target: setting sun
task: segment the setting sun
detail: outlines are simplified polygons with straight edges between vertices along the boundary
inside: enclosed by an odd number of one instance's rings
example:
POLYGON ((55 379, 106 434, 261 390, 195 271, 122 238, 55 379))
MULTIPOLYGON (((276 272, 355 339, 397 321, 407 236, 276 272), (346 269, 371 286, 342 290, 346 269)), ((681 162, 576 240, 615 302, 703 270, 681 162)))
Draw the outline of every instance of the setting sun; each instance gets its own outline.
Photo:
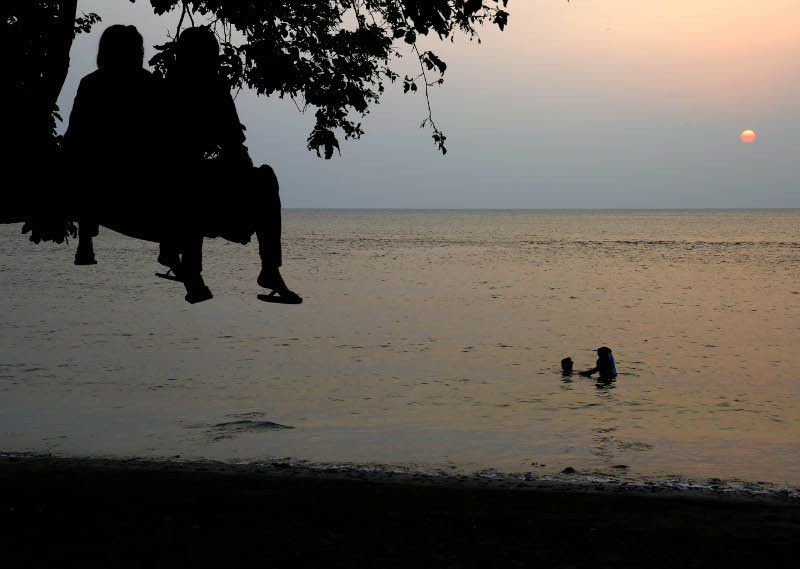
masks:
POLYGON ((756 135, 754 131, 752 130, 745 130, 741 135, 741 140, 746 143, 752 143, 756 139, 756 135))

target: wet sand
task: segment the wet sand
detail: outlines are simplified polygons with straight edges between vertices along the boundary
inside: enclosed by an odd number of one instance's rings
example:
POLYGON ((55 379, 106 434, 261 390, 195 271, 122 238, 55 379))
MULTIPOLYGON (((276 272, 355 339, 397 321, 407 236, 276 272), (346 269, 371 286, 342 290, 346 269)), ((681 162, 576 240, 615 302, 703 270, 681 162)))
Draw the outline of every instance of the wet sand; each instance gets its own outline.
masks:
POLYGON ((629 489, 624 486, 535 481, 496 481, 472 477, 449 477, 342 469, 311 469, 278 462, 260 465, 245 465, 14 456, 0 457, 4 537, 3 564, 7 567, 216 567, 249 566, 296 567, 710 567, 765 567, 794 556, 800 543, 800 503, 787 495, 735 495, 657 487, 629 489))

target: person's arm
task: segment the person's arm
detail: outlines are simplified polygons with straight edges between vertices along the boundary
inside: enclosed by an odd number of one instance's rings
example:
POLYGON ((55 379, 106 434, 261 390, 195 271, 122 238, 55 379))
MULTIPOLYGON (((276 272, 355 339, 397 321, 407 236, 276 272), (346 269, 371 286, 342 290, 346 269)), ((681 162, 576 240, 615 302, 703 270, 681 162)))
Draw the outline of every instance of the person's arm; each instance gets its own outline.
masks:
POLYGON ((224 129, 222 133, 221 150, 223 159, 228 162, 246 167, 253 167, 253 162, 249 155, 247 147, 244 144, 246 137, 244 133, 245 128, 240 122, 233 98, 227 90, 222 98, 223 103, 224 129))
POLYGON ((85 147, 88 136, 88 124, 90 117, 91 104, 89 100, 91 87, 88 85, 87 76, 81 80, 70 114, 67 130, 64 135, 63 147, 68 158, 72 159, 81 152, 81 149, 85 147))
POLYGON ((596 367, 589 370, 579 372, 579 375, 587 377, 591 376, 593 374, 598 372, 598 368, 596 367))

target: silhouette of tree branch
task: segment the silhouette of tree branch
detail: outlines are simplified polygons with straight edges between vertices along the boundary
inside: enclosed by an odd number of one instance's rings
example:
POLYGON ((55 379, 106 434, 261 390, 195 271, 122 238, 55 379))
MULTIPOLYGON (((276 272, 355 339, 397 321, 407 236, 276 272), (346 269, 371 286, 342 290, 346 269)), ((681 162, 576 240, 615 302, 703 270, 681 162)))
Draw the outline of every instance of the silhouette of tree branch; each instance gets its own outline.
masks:
POLYGON ((186 2, 183 2, 182 7, 181 16, 180 16, 175 35, 175 38, 179 37, 188 9, 186 2))
MULTIPOLYGON (((188 17, 193 14, 212 27, 222 26, 220 64, 223 76, 232 90, 248 87, 259 95, 287 97, 303 102, 297 108, 315 108, 316 123, 308 138, 308 148, 329 159, 339 148, 339 138, 358 140, 364 133, 360 120, 378 102, 385 89, 384 83, 395 83, 399 76, 392 66, 403 55, 395 44, 401 41, 411 46, 422 67, 428 114, 422 125, 433 128, 433 139, 439 150, 445 154, 444 136, 433 120, 429 87, 443 84, 444 62, 432 52, 418 50, 417 41, 423 36, 434 36, 440 40, 453 40, 458 33, 478 41, 477 28, 485 23, 497 25, 502 31, 508 23, 507 0, 273 0, 269 2, 227 2, 223 0, 149 0, 157 15, 188 7, 188 17), (439 72, 439 80, 428 80, 430 72, 439 72)), ((150 62, 165 77, 173 60, 174 44, 156 46, 159 52, 150 62)), ((417 91, 415 79, 405 77, 404 92, 417 91)))
MULTIPOLYGON (((433 131, 432 137, 442 154, 446 156, 447 150, 444 144, 446 137, 437 126, 433 118, 433 113, 431 105, 429 89, 431 86, 443 83, 443 77, 434 83, 428 82, 427 75, 425 68, 425 64, 433 65, 429 59, 425 59, 419 51, 418 47, 415 43, 413 48, 418 57, 425 90, 424 90, 428 112, 428 116, 422 123, 420 128, 424 128, 429 123, 433 131)), ((440 73, 444 74, 444 68, 442 68, 440 73)))
MULTIPOLYGON (((307 141, 308 148, 329 159, 339 148, 339 139, 359 139, 364 133, 360 121, 380 99, 387 83, 395 83, 400 77, 393 66, 403 55, 396 44, 409 44, 422 67, 428 113, 423 125, 432 127, 434 142, 444 154, 444 136, 433 120, 429 87, 442 84, 445 65, 433 52, 417 49, 417 41, 423 36, 452 41, 458 33, 480 42, 476 29, 487 22, 504 29, 508 20, 507 0, 276 0, 253 2, 218 0, 148 0, 157 15, 180 10, 177 32, 181 31, 187 17, 192 25, 203 23, 221 27, 220 74, 233 91, 248 87, 260 95, 292 98, 301 110, 314 108, 316 121, 307 141), (439 80, 429 80, 429 72, 438 72, 439 80)), ((32 122, 40 122, 39 138, 55 141, 55 123, 59 119, 55 105, 69 66, 69 51, 75 33, 87 31, 100 19, 93 14, 77 18, 77 0, 29 0, 0 3, 3 19, 2 41, 5 52, 15 54, 12 63, 12 99, 20 102, 28 118, 16 121, 30 131, 32 122), (41 135, 45 123, 47 136, 41 135)), ((159 46, 151 64, 165 77, 174 59, 174 41, 159 46)), ((415 80, 405 77, 404 92, 417 92, 415 80)))

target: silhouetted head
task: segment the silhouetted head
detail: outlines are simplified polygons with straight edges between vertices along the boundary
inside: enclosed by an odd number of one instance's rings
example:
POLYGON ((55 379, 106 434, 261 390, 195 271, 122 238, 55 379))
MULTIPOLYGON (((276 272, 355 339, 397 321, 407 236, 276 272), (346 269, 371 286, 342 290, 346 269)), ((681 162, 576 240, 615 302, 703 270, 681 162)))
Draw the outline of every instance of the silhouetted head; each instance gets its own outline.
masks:
POLYGON ((570 357, 568 357, 561 360, 562 373, 565 375, 570 375, 573 371, 573 362, 570 357))
POLYGON ((597 352, 598 356, 606 356, 610 355, 612 352, 611 348, 605 347, 601 347, 597 349, 597 352))
POLYGON ((99 69, 114 71, 128 71, 142 69, 144 62, 144 53, 143 38, 134 25, 113 25, 105 29, 100 39, 97 58, 97 65, 99 69))
POLYGON ((179 38, 177 56, 177 66, 182 74, 192 76, 208 76, 217 74, 219 51, 219 44, 215 35, 208 27, 191 27, 182 32, 179 38))

